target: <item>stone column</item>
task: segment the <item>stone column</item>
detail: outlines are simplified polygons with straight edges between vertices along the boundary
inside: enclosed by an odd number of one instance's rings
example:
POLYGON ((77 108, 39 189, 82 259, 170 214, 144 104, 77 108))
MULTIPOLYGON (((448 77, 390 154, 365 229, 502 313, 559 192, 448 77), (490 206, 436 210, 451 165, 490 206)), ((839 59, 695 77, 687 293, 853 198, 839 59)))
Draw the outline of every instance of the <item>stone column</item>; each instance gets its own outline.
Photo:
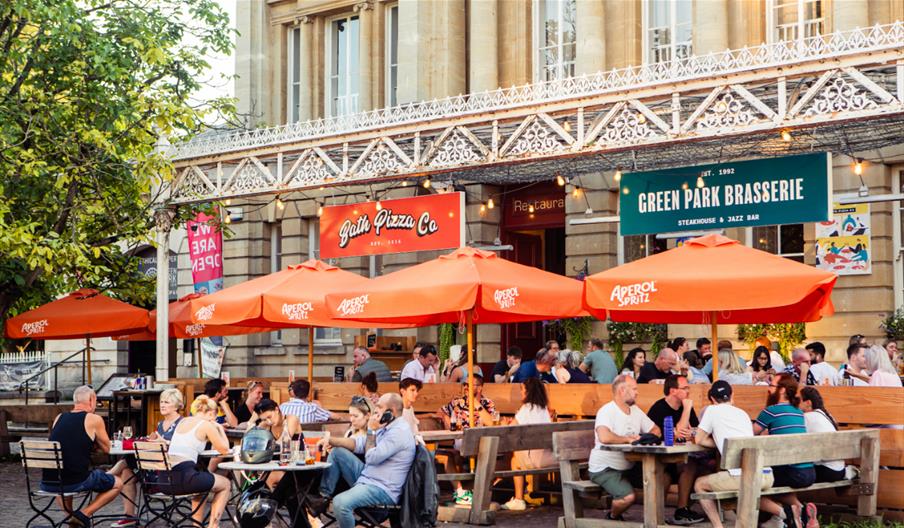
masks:
POLYGON ((154 216, 157 234, 156 304, 157 309, 156 330, 156 365, 155 380, 160 381, 165 381, 169 379, 169 343, 168 322, 169 286, 169 238, 175 211, 170 208, 163 207, 155 211, 154 216))
POLYGON ((314 26, 312 17, 304 16, 299 19, 299 38, 298 55, 295 59, 299 65, 299 99, 297 103, 299 107, 298 111, 299 121, 306 121, 314 118, 313 107, 313 85, 314 81, 312 57, 315 51, 313 46, 314 26))
POLYGON ((836 0, 831 3, 832 9, 832 19, 833 27, 829 30, 833 32, 851 30, 857 28, 864 28, 869 26, 869 4, 867 0, 836 0))
POLYGON ((497 14, 497 0, 469 0, 469 81, 468 92, 475 93, 499 88, 498 75, 498 37, 497 14))
POLYGON ((372 79, 373 75, 371 58, 374 45, 373 38, 373 6, 371 2, 365 1, 355 5, 354 11, 358 13, 359 19, 359 91, 357 108, 359 112, 373 109, 372 92, 372 79))
POLYGON ((728 0, 695 0, 693 4, 693 36, 693 52, 696 56, 729 49, 728 22, 728 0))
POLYGON ((620 68, 641 64, 642 60, 641 46, 642 40, 641 13, 641 3, 618 0, 605 0, 605 30, 606 40, 605 44, 606 60, 607 69, 620 68))
POLYGON ((576 2, 576 62, 575 67, 576 75, 590 74, 605 70, 605 25, 603 13, 605 5, 600 1, 576 2))

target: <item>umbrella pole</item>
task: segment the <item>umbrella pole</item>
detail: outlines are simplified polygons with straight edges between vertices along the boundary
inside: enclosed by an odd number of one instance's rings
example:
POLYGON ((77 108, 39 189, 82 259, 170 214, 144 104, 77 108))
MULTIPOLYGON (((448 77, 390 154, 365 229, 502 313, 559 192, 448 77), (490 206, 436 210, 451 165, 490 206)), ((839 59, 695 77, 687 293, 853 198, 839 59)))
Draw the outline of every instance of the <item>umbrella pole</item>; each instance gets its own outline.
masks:
POLYGON ((313 361, 314 339, 315 331, 314 327, 308 327, 308 374, 307 378, 310 386, 311 386, 311 390, 310 394, 313 395, 313 361))
POLYGON ((473 389, 474 385, 474 358, 473 335, 473 327, 472 312, 468 311, 466 315, 467 336, 468 358, 468 395, 469 417, 469 423, 472 428, 475 424, 474 407, 474 393, 473 389))
POLYGON ((196 338, 195 341, 197 352, 197 359, 198 375, 199 379, 203 377, 202 354, 202 349, 201 345, 202 341, 201 338, 196 338))
POLYGON ((718 340, 717 336, 718 332, 717 313, 714 311, 710 313, 711 319, 711 338, 712 342, 711 344, 713 352, 712 357, 713 364, 712 377, 713 381, 718 380, 718 370, 719 366, 718 359, 718 340))
POLYGON ((87 380, 87 385, 90 386, 92 385, 92 380, 91 357, 91 340, 90 336, 86 336, 86 358, 87 380))

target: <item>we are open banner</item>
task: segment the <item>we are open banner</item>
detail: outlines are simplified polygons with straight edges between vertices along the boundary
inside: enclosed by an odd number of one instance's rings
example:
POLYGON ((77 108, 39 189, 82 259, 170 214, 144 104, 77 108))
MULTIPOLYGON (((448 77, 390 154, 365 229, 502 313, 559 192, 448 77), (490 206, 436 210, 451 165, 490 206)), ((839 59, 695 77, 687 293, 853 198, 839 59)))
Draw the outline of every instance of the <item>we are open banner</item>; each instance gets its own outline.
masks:
POLYGON ((441 194, 328 207, 324 207, 320 222, 320 259, 446 249, 460 247, 465 242, 465 195, 459 191, 441 194))

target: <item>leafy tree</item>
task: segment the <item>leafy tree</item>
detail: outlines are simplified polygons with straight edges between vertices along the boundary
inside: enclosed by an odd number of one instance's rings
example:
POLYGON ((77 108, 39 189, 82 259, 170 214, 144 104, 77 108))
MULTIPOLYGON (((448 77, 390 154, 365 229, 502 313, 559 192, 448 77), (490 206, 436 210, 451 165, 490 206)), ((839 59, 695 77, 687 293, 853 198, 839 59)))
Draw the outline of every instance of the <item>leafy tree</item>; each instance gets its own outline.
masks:
POLYGON ((228 17, 213 0, 5 0, 0 3, 0 201, 0 318, 11 316, 81 286, 110 290, 126 300, 143 303, 153 298, 153 285, 138 275, 136 259, 129 256, 129 250, 153 237, 153 207, 162 184, 173 177, 173 167, 161 145, 186 139, 201 130, 210 115, 231 115, 232 100, 220 99, 199 103, 191 98, 208 75, 205 55, 231 52, 232 41, 228 17))

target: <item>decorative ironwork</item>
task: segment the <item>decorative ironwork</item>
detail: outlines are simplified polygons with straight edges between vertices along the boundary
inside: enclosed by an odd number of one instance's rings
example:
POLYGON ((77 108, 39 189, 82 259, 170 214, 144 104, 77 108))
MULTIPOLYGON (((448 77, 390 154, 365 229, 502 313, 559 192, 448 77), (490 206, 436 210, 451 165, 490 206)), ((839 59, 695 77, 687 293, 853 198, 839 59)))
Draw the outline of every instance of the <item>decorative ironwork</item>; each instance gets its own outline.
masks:
POLYGON ((812 104, 803 114, 808 117, 825 114, 856 110, 873 109, 878 108, 878 104, 874 101, 863 91, 856 86, 839 76, 826 86, 814 100, 812 104))
POLYGON ((566 146, 556 134, 534 117, 528 118, 531 122, 513 136, 509 148, 503 148, 504 154, 508 156, 522 156, 535 153, 547 154, 565 150, 566 146))
POLYGON ((428 152, 427 159, 429 167, 438 168, 454 167, 479 162, 485 158, 486 148, 476 138, 459 127, 451 128, 448 135, 441 136, 433 150, 435 154, 428 152))
POLYGON ((608 126, 604 129, 598 142, 600 146, 608 145, 613 146, 636 144, 645 139, 653 137, 656 133, 653 128, 649 125, 647 117, 640 113, 631 110, 626 107, 619 112, 608 126))
POLYGON ((731 128, 748 125, 756 120, 756 113, 752 111, 742 100, 736 99, 731 92, 727 92, 720 97, 716 103, 706 110, 703 117, 696 124, 697 131, 731 128))

